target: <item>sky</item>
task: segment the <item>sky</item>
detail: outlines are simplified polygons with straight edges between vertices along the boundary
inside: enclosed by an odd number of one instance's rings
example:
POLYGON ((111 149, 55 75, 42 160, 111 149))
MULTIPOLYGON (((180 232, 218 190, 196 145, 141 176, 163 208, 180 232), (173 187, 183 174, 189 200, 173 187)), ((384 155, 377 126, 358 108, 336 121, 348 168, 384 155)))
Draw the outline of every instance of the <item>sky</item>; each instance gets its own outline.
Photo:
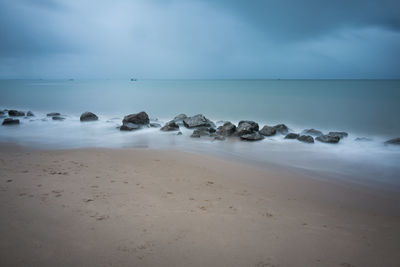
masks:
POLYGON ((351 79, 400 78, 400 0, 263 0, 242 1, 226 0, 0 0, 0 78, 102 78, 213 79, 351 79))

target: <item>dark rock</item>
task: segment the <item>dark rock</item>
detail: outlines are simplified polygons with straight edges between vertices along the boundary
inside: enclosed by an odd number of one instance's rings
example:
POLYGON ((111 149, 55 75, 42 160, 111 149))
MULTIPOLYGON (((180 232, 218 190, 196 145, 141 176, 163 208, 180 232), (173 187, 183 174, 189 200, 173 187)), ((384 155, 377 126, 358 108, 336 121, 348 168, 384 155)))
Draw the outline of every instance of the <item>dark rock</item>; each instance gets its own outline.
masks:
POLYGON ((230 122, 225 122, 222 126, 218 127, 217 134, 223 136, 231 136, 235 133, 236 129, 236 126, 230 122))
POLYGON ((35 116, 34 115, 32 111, 28 111, 26 115, 29 117, 35 116))
POLYGON ((286 139, 297 139, 299 136, 299 134, 294 133, 290 133, 286 135, 285 138, 286 139))
POLYGON ((341 139, 348 136, 348 133, 346 132, 329 132, 328 135, 331 136, 336 136, 340 138, 341 139))
POLYGON ((164 131, 174 131, 179 130, 179 126, 175 121, 172 121, 168 122, 159 130, 164 131))
POLYGON ((180 126, 181 126, 185 125, 183 124, 183 120, 187 118, 187 115, 185 114, 180 114, 176 116, 175 116, 173 120, 171 121, 173 121, 180 126))
POLYGON ((240 121, 237 128, 236 129, 236 135, 241 136, 254 133, 254 132, 258 132, 259 128, 259 126, 256 122, 252 121, 240 121))
POLYGON ((316 140, 321 141, 319 142, 330 143, 337 143, 341 140, 340 139, 338 136, 322 135, 317 137, 316 136, 316 140))
POLYGON ((189 128, 208 127, 215 127, 215 124, 204 116, 205 115, 199 114, 197 115, 183 119, 183 123, 185 127, 189 128))
POLYGON ((391 139, 385 142, 384 144, 388 145, 386 144, 396 145, 400 145, 400 138, 393 138, 395 139, 391 139))
POLYGON ((21 116, 25 116, 25 113, 21 111, 13 110, 9 110, 8 113, 9 116, 14 116, 12 117, 21 116))
POLYGON ((150 123, 149 126, 153 128, 160 128, 161 126, 161 124, 157 123, 150 123))
POLYGON ((179 131, 177 134, 178 135, 182 135, 182 132, 179 131))
POLYGON ((250 141, 258 141, 264 139, 264 136, 262 135, 258 132, 252 132, 254 133, 246 134, 245 134, 239 137, 243 140, 250 141))
POLYGON ((17 119, 7 118, 3 120, 2 125, 15 125, 20 123, 21 122, 17 119))
POLYGON ((125 123, 127 124, 123 124, 120 128, 119 126, 120 131, 131 131, 140 129, 143 128, 139 125, 131 123, 125 123))
POLYGON ((320 136, 324 134, 320 131, 315 129, 307 129, 303 131, 302 134, 307 135, 316 136, 320 136))
POLYGON ((355 142, 356 141, 362 142, 373 141, 373 139, 365 137, 359 137, 355 138, 355 142))
POLYGON ((53 115, 52 120, 57 120, 61 121, 65 120, 65 118, 60 116, 54 116, 53 115))
POLYGON ((80 117, 80 121, 94 121, 98 120, 98 116, 91 112, 86 112, 82 113, 80 117))
POLYGON ((57 112, 51 112, 53 113, 48 113, 47 116, 50 117, 56 116, 60 116, 61 114, 57 112))
POLYGON ((216 136, 215 136, 213 140, 218 141, 224 141, 226 138, 224 136, 218 135, 216 136))
POLYGON ((202 136, 210 136, 210 134, 215 132, 215 129, 206 127, 198 127, 200 128, 196 128, 193 132, 191 136, 192 137, 198 138, 202 136))
POLYGON ((130 123, 140 125, 148 125, 150 121, 149 118, 148 114, 145 112, 143 111, 136 114, 131 114, 124 117, 123 121, 122 121, 124 125, 128 123, 130 123))
POLYGON ((265 125, 259 132, 261 132, 259 133, 265 136, 272 136, 276 134, 276 129, 273 127, 265 125))
POLYGON ((277 132, 281 134, 287 134, 289 130, 287 126, 284 124, 280 124, 276 125, 273 127, 276 131, 277 132))
POLYGON ((302 135, 298 137, 297 140, 302 141, 300 142, 310 143, 314 143, 314 138, 312 136, 308 135, 302 135))

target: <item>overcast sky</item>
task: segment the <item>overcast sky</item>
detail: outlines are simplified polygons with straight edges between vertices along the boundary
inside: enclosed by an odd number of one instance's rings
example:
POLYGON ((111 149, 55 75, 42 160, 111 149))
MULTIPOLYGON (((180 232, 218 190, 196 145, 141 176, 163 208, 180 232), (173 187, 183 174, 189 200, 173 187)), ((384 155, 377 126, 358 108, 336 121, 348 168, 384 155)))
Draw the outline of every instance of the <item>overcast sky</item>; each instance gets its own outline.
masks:
POLYGON ((0 78, 194 78, 400 78, 400 0, 251 0, 246 1, 222 0, 0 0, 0 78))

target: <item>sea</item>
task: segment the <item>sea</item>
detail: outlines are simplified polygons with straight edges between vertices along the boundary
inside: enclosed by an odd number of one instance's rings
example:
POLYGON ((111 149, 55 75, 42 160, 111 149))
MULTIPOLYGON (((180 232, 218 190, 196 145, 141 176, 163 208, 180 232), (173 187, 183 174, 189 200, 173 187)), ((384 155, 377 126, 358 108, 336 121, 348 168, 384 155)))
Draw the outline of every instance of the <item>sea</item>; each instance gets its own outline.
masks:
POLYGON ((128 148, 171 149, 224 157, 248 163, 267 170, 271 168, 284 168, 298 174, 333 181, 344 181, 400 192, 400 146, 383 144, 386 140, 400 136, 400 80, 188 80, 157 80, 145 79, 132 80, 85 80, 71 79, 39 80, 0 80, 0 109, 14 109, 33 112, 35 117, 21 117, 19 126, 0 126, 0 142, 45 149, 106 148, 128 148), (191 130, 181 127, 182 136, 172 132, 161 132, 158 127, 129 132, 122 132, 118 130, 124 115, 145 111, 152 121, 162 125, 182 112, 188 116, 203 114, 218 125, 226 121, 237 123, 241 120, 255 120, 260 126, 284 123, 294 132, 298 133, 305 129, 313 128, 326 133, 330 131, 344 131, 349 133, 349 137, 343 139, 337 144, 327 144, 318 142, 307 144, 278 135, 256 142, 247 142, 235 140, 215 141, 209 138, 190 138, 191 130), (78 118, 84 111, 91 111, 99 116, 99 121, 83 123, 78 118), (50 112, 59 112, 65 117, 65 121, 55 121, 45 115, 50 112), (356 140, 364 137, 364 141, 356 140))

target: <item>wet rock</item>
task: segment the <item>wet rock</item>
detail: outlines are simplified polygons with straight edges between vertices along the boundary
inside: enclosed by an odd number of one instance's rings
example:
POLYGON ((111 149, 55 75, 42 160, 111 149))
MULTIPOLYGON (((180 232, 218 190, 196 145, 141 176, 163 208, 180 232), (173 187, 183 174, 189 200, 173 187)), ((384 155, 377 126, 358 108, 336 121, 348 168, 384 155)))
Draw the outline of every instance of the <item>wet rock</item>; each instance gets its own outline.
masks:
POLYGON ((161 126, 161 124, 157 123, 153 123, 155 122, 149 124, 149 126, 153 128, 160 128, 161 126))
POLYGON ((300 142, 310 143, 314 143, 314 138, 312 136, 308 135, 302 135, 298 137, 297 140, 302 141, 300 142))
POLYGON ((224 136, 218 135, 216 136, 215 136, 213 140, 216 141, 224 141, 226 138, 224 136))
POLYGON ((175 116, 173 120, 171 121, 174 121, 177 125, 181 126, 185 125, 183 123, 183 120, 187 118, 187 115, 185 114, 180 114, 176 116, 175 116))
POLYGON ((182 135, 182 132, 179 131, 177 134, 178 135, 182 135))
POLYGON ((205 115, 199 114, 197 114, 197 115, 183 119, 183 123, 185 127, 189 128, 208 127, 215 127, 215 124, 204 116, 205 115))
POLYGON ((244 135, 251 134, 255 132, 258 132, 259 128, 259 126, 256 122, 252 121, 240 121, 237 128, 236 129, 236 135, 238 135, 240 137, 244 135))
POLYGON ((400 145, 400 138, 395 138, 393 139, 387 140, 387 141, 383 143, 387 145, 389 145, 387 144, 394 145, 400 145))
POLYGON ((198 127, 200 128, 196 128, 193 132, 191 136, 191 137, 198 138, 202 136, 210 136, 211 133, 215 133, 215 129, 207 127, 198 127))
POLYGON ((276 125, 273 127, 276 131, 277 132, 281 134, 285 134, 284 135, 288 133, 289 129, 288 128, 285 124, 280 124, 276 125))
POLYGON ((337 143, 341 140, 340 139, 338 136, 322 135, 317 137, 316 136, 316 140, 321 141, 319 142, 330 143, 337 143))
POLYGON ((286 135, 285 138, 286 139, 297 139, 299 136, 299 134, 294 133, 290 133, 286 135))
POLYGON ((323 135, 324 134, 320 131, 312 128, 313 129, 306 129, 301 133, 304 135, 319 136, 323 135))
POLYGON ((373 141, 373 139, 365 137, 358 137, 353 140, 360 142, 364 142, 373 141))
POLYGON ((245 134, 241 136, 240 135, 241 140, 250 141, 258 141, 264 139, 264 136, 262 135, 258 132, 254 132, 249 134, 245 134))
POLYGON ((20 123, 19 119, 17 119, 7 118, 3 120, 2 125, 16 125, 20 123))
POLYGON ((21 111, 13 110, 9 110, 8 113, 8 115, 14 117, 21 116, 25 116, 25 113, 21 111))
POLYGON ((82 113, 80 117, 80 121, 94 121, 98 120, 98 116, 91 112, 86 112, 82 113))
POLYGON ((223 136, 231 136, 235 133, 236 129, 236 126, 230 122, 225 122, 222 126, 218 127, 217 132, 218 135, 223 136))
POLYGON ((159 130, 164 131, 174 131, 179 130, 179 126, 175 121, 172 121, 168 122, 159 130))
POLYGON ((129 131, 138 130, 142 128, 140 125, 129 123, 127 123, 119 127, 120 131, 129 131))
POLYGON ((328 135, 331 136, 336 136, 340 138, 341 139, 348 136, 348 133, 346 132, 329 132, 328 135))
POLYGON ((54 116, 53 115, 52 120, 56 120, 61 121, 65 120, 65 118, 60 116, 54 116))
POLYGON ((61 114, 57 112, 51 112, 53 113, 48 113, 47 116, 50 117, 56 116, 60 116, 61 114))
POLYGON ((34 116, 33 112, 32 111, 28 111, 26 115, 26 116, 30 117, 34 116))
POLYGON ((123 122, 123 126, 124 125, 128 123, 139 125, 148 125, 150 121, 149 118, 148 114, 145 112, 144 111, 134 114, 132 114, 125 116, 122 122, 123 122))
POLYGON ((276 129, 274 127, 265 125, 259 132, 261 132, 259 133, 265 136, 272 136, 276 134, 276 129))

